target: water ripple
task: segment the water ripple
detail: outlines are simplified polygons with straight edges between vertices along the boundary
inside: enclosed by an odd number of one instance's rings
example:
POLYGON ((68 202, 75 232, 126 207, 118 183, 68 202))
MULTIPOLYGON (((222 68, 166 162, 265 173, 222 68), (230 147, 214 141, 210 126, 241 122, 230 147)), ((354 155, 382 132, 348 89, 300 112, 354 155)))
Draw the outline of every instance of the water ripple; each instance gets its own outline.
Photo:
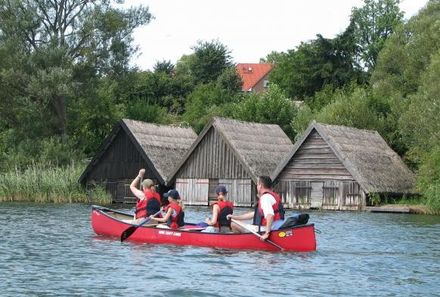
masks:
MULTIPOLYGON (((322 233, 317 234, 318 251, 313 253, 273 253, 257 251, 243 251, 131 243, 95 236, 90 226, 90 207, 86 205, 48 205, 13 203, 0 203, 0 229, 2 236, 0 243, 0 296, 127 296, 131 295, 162 296, 253 296, 257 295, 276 296, 438 296, 438 275, 440 271, 440 218, 433 216, 332 212, 311 212, 311 220, 322 233)), ((208 212, 208 208, 188 208, 187 217, 195 222, 202 221, 208 212)))

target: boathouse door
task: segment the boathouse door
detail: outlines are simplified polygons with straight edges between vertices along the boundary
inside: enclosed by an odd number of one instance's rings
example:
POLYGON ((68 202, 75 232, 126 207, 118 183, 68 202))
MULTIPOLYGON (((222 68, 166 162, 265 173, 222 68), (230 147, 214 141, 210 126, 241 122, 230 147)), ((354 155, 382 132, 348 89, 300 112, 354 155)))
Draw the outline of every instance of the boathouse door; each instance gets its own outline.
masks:
POLYGON ((190 205, 208 205, 209 185, 209 179, 176 179, 176 188, 185 204, 190 205))
POLYGON ((322 207, 323 193, 323 182, 311 182, 311 206, 309 207, 314 208, 320 208, 322 207))

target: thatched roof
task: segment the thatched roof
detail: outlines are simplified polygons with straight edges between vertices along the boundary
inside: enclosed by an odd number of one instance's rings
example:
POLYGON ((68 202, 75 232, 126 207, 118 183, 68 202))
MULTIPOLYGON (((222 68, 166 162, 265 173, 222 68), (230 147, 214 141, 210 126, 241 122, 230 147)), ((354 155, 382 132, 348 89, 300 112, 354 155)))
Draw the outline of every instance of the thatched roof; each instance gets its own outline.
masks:
POLYGON ((292 158, 311 132, 315 129, 319 134, 327 143, 339 159, 355 179, 367 193, 412 193, 415 180, 415 176, 404 163, 397 153, 391 149, 377 131, 363 130, 349 127, 332 125, 317 123, 313 121, 306 130, 302 138, 295 143, 294 148, 286 159, 280 165, 275 171, 272 177, 277 177, 292 158))
POLYGON ((180 168, 191 155, 208 131, 212 128, 216 129, 246 170, 255 182, 261 174, 269 176, 293 148, 293 144, 287 136, 279 126, 274 124, 266 124, 247 122, 217 117, 214 117, 205 127, 178 166, 172 176, 173 179, 180 168))
POLYGON ((173 126, 160 125, 127 119, 122 119, 117 125, 110 136, 104 142, 96 157, 92 160, 80 179, 91 169, 92 164, 96 164, 98 159, 111 144, 111 142, 120 129, 123 129, 138 149, 146 163, 153 167, 157 173, 159 181, 164 184, 175 167, 180 161, 183 156, 197 137, 197 134, 190 128, 184 128, 173 126))

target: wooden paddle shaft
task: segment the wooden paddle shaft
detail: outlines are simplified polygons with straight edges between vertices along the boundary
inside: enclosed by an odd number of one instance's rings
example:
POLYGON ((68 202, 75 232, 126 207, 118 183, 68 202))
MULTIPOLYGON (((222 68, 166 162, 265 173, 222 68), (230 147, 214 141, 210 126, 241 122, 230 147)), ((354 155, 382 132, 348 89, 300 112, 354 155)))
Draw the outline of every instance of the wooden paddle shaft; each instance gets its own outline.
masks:
MULTIPOLYGON (((237 220, 233 219, 231 219, 231 221, 243 228, 249 231, 253 234, 261 239, 263 239, 261 235, 250 228, 249 228, 244 224, 237 220)), ((280 249, 280 250, 284 250, 284 248, 283 248, 277 244, 273 242, 268 239, 263 240, 265 241, 280 249)))

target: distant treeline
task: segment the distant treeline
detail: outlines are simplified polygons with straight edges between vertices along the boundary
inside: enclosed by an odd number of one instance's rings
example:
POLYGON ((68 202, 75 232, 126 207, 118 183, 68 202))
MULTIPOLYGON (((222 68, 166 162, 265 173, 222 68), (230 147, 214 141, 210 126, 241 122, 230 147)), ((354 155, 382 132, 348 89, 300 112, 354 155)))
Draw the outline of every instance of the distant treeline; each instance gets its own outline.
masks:
POLYGON ((121 10, 105 1, 65 1, 68 5, 59 8, 57 2, 32 0, 25 2, 0 0, 0 172, 23 172, 37 160, 43 164, 57 164, 61 167, 94 155, 100 143, 119 119, 127 118, 164 124, 175 123, 187 124, 199 132, 212 116, 221 116, 249 121, 278 124, 293 141, 302 133, 311 120, 360 128, 377 130, 417 174, 417 186, 422 196, 422 201, 434 210, 440 210, 440 122, 437 118, 440 113, 440 33, 437 26, 440 15, 440 0, 431 0, 419 14, 405 21, 397 0, 364 0, 364 6, 353 9, 348 27, 334 38, 329 39, 319 34, 313 39, 287 51, 270 53, 262 61, 274 64, 267 93, 257 94, 241 92, 241 81, 235 70, 229 49, 219 41, 200 41, 194 46, 191 54, 182 56, 177 62, 165 61, 157 62, 152 72, 129 68, 129 59, 136 51, 131 40, 134 28, 150 23, 151 17, 147 7, 135 7, 128 10, 121 10))

